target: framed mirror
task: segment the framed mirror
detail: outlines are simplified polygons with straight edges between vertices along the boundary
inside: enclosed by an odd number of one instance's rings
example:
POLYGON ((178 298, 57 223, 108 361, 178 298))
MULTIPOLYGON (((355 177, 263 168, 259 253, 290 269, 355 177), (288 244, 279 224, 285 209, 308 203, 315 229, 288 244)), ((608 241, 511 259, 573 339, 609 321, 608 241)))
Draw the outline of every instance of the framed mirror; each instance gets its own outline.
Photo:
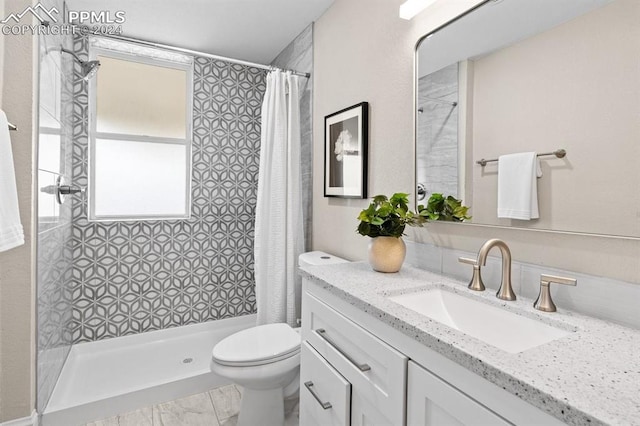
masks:
POLYGON ((472 224, 584 233, 640 239, 640 3, 636 0, 487 0, 462 16, 422 38, 416 47, 416 191, 418 204, 425 204, 432 193, 442 193, 460 198, 469 206, 472 224), (536 180, 540 218, 527 220, 497 218, 498 157, 519 152, 537 152, 542 176, 536 180), (541 155, 564 149, 567 156, 541 155), (496 160, 480 164, 482 160, 496 160))

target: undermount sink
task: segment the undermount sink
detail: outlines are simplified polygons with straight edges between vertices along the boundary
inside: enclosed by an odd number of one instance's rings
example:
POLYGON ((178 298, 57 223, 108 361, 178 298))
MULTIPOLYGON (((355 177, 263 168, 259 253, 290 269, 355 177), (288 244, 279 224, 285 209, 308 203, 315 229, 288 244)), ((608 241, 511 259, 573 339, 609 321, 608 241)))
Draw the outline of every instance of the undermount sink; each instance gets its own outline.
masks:
POLYGON ((387 298, 392 301, 445 325, 460 331, 472 337, 510 353, 518 353, 544 344, 571 334, 572 332, 526 317, 514 313, 498 307, 444 290, 436 288, 387 298))

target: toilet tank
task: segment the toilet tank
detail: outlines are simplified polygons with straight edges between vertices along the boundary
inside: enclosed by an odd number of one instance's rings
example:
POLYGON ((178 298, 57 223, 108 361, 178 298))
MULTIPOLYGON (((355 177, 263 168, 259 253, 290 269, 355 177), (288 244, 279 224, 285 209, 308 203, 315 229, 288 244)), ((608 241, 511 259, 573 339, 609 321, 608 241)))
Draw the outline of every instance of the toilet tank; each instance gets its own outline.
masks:
POLYGON ((313 251, 311 252, 302 253, 299 257, 298 265, 302 267, 303 266, 308 266, 323 265, 344 263, 348 263, 348 261, 342 258, 320 251, 313 251))

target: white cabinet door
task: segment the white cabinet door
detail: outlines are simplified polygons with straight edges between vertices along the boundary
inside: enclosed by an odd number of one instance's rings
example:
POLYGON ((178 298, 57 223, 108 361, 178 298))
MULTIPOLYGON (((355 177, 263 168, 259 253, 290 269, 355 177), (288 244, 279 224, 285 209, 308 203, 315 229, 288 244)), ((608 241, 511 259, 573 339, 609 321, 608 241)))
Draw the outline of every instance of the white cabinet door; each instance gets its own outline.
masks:
POLYGON ((300 425, 309 426, 346 426, 350 425, 350 411, 351 385, 333 368, 305 341, 301 347, 300 398, 299 415, 300 425))
POLYGON ((469 425, 480 426, 484 425, 491 426, 499 426, 511 424, 490 410, 412 361, 408 362, 408 371, 407 404, 407 426, 448 426, 469 425))
POLYGON ((351 409, 351 425, 404 426, 405 381, 407 357, 393 348, 311 294, 305 293, 303 297, 303 336, 324 359, 352 384, 351 409))

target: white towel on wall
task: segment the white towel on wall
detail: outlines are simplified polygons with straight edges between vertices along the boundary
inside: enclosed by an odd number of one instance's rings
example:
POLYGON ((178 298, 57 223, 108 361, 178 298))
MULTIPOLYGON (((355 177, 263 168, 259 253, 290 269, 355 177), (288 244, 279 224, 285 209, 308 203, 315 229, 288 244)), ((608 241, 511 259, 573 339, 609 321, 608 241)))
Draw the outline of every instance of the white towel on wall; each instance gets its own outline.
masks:
POLYGON ((539 219, 537 184, 537 178, 542 176, 539 160, 535 152, 525 152, 500 156, 498 162, 498 200, 497 217, 502 218, 507 218, 523 220, 539 219))
POLYGON ((24 244, 24 232, 20 221, 15 173, 8 122, 7 118, 4 112, 0 110, 0 252, 24 244))

